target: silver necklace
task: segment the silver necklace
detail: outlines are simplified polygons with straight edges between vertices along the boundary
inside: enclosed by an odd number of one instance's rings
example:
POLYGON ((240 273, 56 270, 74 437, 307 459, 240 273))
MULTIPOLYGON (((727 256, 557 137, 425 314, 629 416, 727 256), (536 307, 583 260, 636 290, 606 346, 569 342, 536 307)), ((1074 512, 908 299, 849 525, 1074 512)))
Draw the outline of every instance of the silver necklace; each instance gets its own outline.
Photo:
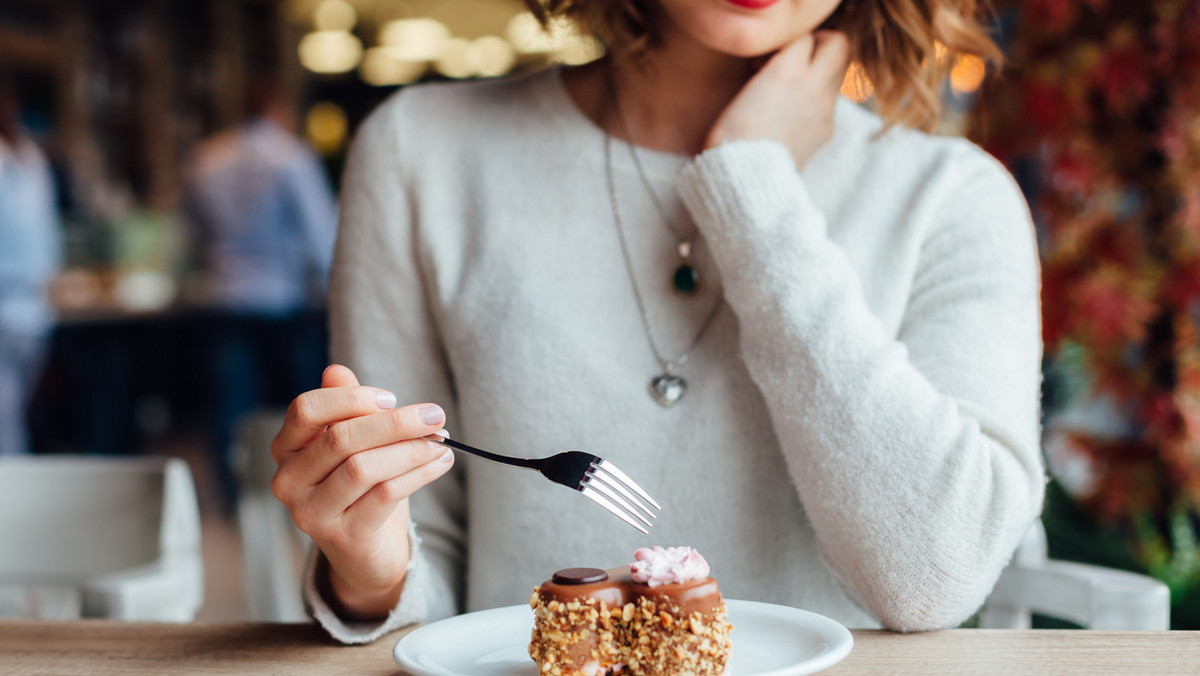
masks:
POLYGON ((637 172, 662 222, 676 240, 676 251, 681 261, 672 274, 672 288, 681 294, 692 295, 698 291, 700 283, 699 271, 690 260, 696 235, 684 236, 668 217, 647 177, 634 144, 628 140, 632 137, 622 111, 612 68, 606 73, 612 106, 637 172))
POLYGON ((638 286, 627 242, 616 192, 611 156, 612 135, 606 132, 604 148, 606 176, 609 196, 623 260, 632 288, 643 328, 654 356, 662 369, 662 373, 652 378, 649 384, 650 393, 657 403, 664 407, 670 407, 679 401, 686 392, 688 384, 684 378, 675 374, 675 369, 683 366, 715 318, 721 305, 722 297, 718 294, 715 303, 691 342, 682 353, 672 359, 665 358, 657 344, 645 304, 638 286))

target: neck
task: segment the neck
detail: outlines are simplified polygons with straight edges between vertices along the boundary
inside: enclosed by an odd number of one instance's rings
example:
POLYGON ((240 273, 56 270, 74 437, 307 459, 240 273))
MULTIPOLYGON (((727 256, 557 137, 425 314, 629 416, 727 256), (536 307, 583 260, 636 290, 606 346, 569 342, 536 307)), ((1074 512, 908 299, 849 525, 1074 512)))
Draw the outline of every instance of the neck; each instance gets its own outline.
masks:
POLYGON ((631 142, 643 147, 679 154, 692 155, 700 152, 715 121, 753 73, 748 61, 715 52, 685 37, 668 31, 643 62, 633 63, 627 59, 610 57, 580 69, 567 80, 568 88, 579 107, 601 127, 618 136, 624 136, 624 130, 616 118, 609 120, 611 105, 607 81, 611 71, 623 119, 627 125, 631 142))

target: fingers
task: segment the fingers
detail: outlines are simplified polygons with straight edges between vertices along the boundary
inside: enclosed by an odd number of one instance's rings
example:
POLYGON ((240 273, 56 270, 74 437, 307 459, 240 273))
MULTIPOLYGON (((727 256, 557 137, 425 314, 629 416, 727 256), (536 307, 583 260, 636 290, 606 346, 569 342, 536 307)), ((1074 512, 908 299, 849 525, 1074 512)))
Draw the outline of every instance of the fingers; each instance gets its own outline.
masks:
POLYGON ((830 48, 849 51, 849 40, 845 33, 832 30, 818 30, 812 34, 815 51, 830 48))
POLYGON ((358 453, 352 456, 340 465, 322 482, 313 489, 306 501, 312 510, 328 518, 341 517, 344 523, 343 529, 354 528, 369 533, 380 527, 398 503, 449 470, 454 460, 452 449, 424 440, 411 440, 358 453))
POLYGON ((327 369, 323 382, 354 382, 354 385, 332 386, 303 393, 293 400, 287 411, 282 428, 272 443, 272 454, 276 462, 280 462, 284 455, 304 447, 333 424, 340 421, 392 409, 396 407, 396 396, 378 388, 357 386, 353 373, 343 367, 335 367, 341 371, 331 374, 332 369, 327 369))
POLYGON ((819 31, 812 34, 801 36, 781 49, 757 77, 764 75, 791 88, 806 92, 812 101, 823 103, 816 108, 827 114, 833 110, 849 66, 850 54, 849 41, 844 34, 834 31, 819 31))
POLYGON ((351 387, 360 385, 357 378, 351 369, 338 364, 333 364, 326 368, 322 376, 322 387, 351 387))
POLYGON ((816 47, 816 39, 814 34, 806 34, 801 36, 780 50, 780 53, 785 53, 790 57, 797 59, 802 63, 807 63, 811 61, 816 47))
POLYGON ((832 84, 835 89, 841 89, 841 83, 846 77, 846 71, 850 66, 850 40, 841 32, 830 30, 821 30, 808 35, 801 35, 781 49, 760 72, 773 71, 775 77, 781 78, 791 85, 802 85, 806 82, 820 83, 822 89, 827 89, 827 85, 832 84))
POLYGON ((819 31, 814 34, 814 50, 812 60, 813 71, 822 74, 829 80, 835 82, 840 88, 850 64, 851 54, 850 42, 845 34, 835 31, 819 31))
POLYGON ((323 481, 345 462, 364 451, 426 436, 437 432, 445 421, 444 411, 435 404, 415 404, 386 412, 341 420, 332 424, 281 470, 292 483, 302 487, 313 486, 323 481))
POLYGON ((345 530, 348 536, 355 537, 363 533, 369 533, 381 528, 394 511, 399 501, 410 496, 418 490, 445 474, 452 467, 454 459, 453 452, 449 449, 429 442, 422 445, 440 448, 445 452, 431 461, 415 467, 411 470, 376 484, 346 509, 343 515, 345 530))
POLYGON ((794 83, 803 77, 812 58, 815 42, 813 35, 805 34, 786 45, 773 55, 755 77, 768 76, 782 77, 790 83, 794 83))
POLYGON ((803 78, 810 72, 830 78, 836 78, 839 85, 849 64, 850 46, 848 38, 842 33, 834 31, 825 30, 801 36, 782 48, 770 61, 779 69, 785 70, 790 79, 803 78))

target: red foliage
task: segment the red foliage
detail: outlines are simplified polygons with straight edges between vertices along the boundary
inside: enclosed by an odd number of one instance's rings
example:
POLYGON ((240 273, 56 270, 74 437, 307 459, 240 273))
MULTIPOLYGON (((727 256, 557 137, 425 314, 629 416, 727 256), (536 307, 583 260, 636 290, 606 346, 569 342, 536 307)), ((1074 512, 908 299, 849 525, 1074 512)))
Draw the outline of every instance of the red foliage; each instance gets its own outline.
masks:
POLYGON ((1132 523, 1145 514, 1158 518, 1182 504, 1200 505, 1200 254, 1200 0, 1146 0, 1139 2, 1056 0, 1012 0, 1022 19, 1011 55, 1014 71, 989 86, 981 100, 988 104, 976 119, 986 119, 982 143, 999 158, 1034 158, 1041 169, 1034 184, 1025 186, 1036 199, 1032 206, 1043 236, 1043 334, 1050 357, 1067 345, 1081 347, 1093 386, 1128 411, 1136 433, 1120 440, 1074 436, 1072 446, 1091 457, 1100 477, 1086 501, 1101 518, 1132 523))

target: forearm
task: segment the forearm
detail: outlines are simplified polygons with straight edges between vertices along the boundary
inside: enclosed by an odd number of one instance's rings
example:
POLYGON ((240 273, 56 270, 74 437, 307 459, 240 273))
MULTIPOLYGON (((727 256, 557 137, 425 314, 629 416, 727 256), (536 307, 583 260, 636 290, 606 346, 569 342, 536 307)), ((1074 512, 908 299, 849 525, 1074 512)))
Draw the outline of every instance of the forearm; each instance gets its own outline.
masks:
MULTIPOLYGON (((763 395, 801 500, 828 563, 851 590, 887 627, 923 630, 953 624, 979 604, 1039 507, 1042 485, 1036 441, 1036 406, 1029 416, 992 415, 985 402, 946 393, 911 362, 907 346, 889 334, 868 307, 855 272, 840 248, 828 238, 823 217, 812 205, 788 157, 762 149, 699 159, 681 185, 684 199, 713 250, 729 302, 738 315, 744 361, 763 395)), ((1013 308, 1013 334, 990 337, 1001 351, 1007 340, 1022 341, 1011 377, 953 388, 968 392, 977 385, 992 389, 995 397, 1036 398, 1036 373, 1028 373, 1029 354, 1036 351, 1036 299, 1031 307, 1013 308)), ((986 380, 991 370, 956 377, 986 380)), ((954 328, 946 327, 946 345, 954 349, 954 328)))

